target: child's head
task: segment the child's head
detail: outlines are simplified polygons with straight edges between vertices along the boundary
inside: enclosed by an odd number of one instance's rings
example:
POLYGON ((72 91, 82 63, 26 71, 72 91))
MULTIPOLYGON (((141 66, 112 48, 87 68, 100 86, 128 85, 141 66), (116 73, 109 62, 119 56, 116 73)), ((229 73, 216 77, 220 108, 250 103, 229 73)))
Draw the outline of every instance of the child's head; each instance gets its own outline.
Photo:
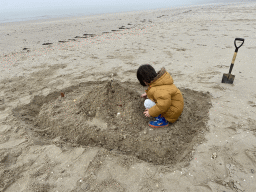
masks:
POLYGON ((149 84, 150 82, 154 80, 154 79, 157 75, 156 71, 155 70, 152 66, 148 64, 143 64, 145 65, 142 65, 138 68, 137 73, 137 78, 139 81, 141 85, 146 86, 145 82, 149 84))

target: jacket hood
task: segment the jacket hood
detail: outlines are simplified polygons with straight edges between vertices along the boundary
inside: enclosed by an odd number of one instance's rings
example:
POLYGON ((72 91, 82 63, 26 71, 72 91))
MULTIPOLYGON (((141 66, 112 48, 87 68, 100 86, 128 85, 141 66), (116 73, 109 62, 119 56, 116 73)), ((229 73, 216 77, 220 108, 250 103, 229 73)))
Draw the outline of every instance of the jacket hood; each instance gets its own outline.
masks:
POLYGON ((173 79, 170 74, 166 71, 164 67, 158 72, 157 71, 157 75, 154 79, 150 84, 151 87, 163 85, 169 85, 173 84, 173 79))

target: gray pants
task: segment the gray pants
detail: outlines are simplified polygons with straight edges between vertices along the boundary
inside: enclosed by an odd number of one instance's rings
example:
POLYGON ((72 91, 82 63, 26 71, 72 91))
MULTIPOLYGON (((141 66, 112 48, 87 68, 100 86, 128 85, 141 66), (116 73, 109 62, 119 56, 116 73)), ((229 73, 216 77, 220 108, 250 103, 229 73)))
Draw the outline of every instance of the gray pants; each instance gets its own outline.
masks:
POLYGON ((144 105, 146 109, 149 109, 155 105, 156 105, 155 102, 151 101, 153 100, 147 99, 144 101, 144 105))

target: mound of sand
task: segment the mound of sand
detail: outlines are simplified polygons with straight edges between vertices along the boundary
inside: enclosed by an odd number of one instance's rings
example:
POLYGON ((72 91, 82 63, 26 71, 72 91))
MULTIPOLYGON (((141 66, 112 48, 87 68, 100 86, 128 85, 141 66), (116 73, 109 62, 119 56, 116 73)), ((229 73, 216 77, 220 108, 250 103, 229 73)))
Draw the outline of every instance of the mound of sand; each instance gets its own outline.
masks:
POLYGON ((155 129, 152 130, 147 124, 149 120, 153 120, 153 118, 149 119, 143 115, 144 107, 143 103, 144 99, 140 98, 140 94, 136 90, 136 86, 115 81, 107 81, 109 82, 95 84, 86 95, 83 90, 87 88, 74 88, 63 97, 59 96, 44 97, 35 97, 31 104, 25 107, 19 112, 24 119, 30 119, 30 123, 34 124, 33 130, 41 135, 51 140, 58 138, 63 141, 82 145, 97 146, 116 151, 126 155, 132 155, 142 160, 156 164, 175 164, 187 161, 194 145, 204 140, 202 132, 207 129, 206 124, 208 117, 208 111, 211 105, 209 94, 186 89, 182 90, 185 101, 184 111, 176 123, 170 124, 167 128, 155 129), (40 109, 34 112, 32 118, 32 108, 40 109))
POLYGON ((127 87, 122 86, 117 82, 113 82, 111 81, 106 84, 93 90, 88 94, 82 98, 78 105, 80 110, 85 116, 84 116, 86 120, 92 120, 92 123, 88 123, 91 125, 94 124, 102 129, 110 128, 115 130, 129 133, 135 135, 145 127, 145 117, 141 115, 145 109, 144 108, 141 102, 142 101, 139 96, 138 93, 132 90, 127 87), (100 124, 101 121, 107 123, 104 127, 104 123, 100 124))

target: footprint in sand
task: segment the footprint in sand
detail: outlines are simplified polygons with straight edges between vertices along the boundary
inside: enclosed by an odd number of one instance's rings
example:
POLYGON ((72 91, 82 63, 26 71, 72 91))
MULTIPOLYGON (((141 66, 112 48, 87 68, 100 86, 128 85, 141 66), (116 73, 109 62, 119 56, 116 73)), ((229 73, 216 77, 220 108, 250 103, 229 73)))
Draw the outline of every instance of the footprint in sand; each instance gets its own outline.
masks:
POLYGON ((44 43, 41 45, 50 45, 54 43, 52 43, 44 43))
POLYGON ((248 104, 252 107, 256 107, 256 104, 252 101, 248 101, 248 104))

